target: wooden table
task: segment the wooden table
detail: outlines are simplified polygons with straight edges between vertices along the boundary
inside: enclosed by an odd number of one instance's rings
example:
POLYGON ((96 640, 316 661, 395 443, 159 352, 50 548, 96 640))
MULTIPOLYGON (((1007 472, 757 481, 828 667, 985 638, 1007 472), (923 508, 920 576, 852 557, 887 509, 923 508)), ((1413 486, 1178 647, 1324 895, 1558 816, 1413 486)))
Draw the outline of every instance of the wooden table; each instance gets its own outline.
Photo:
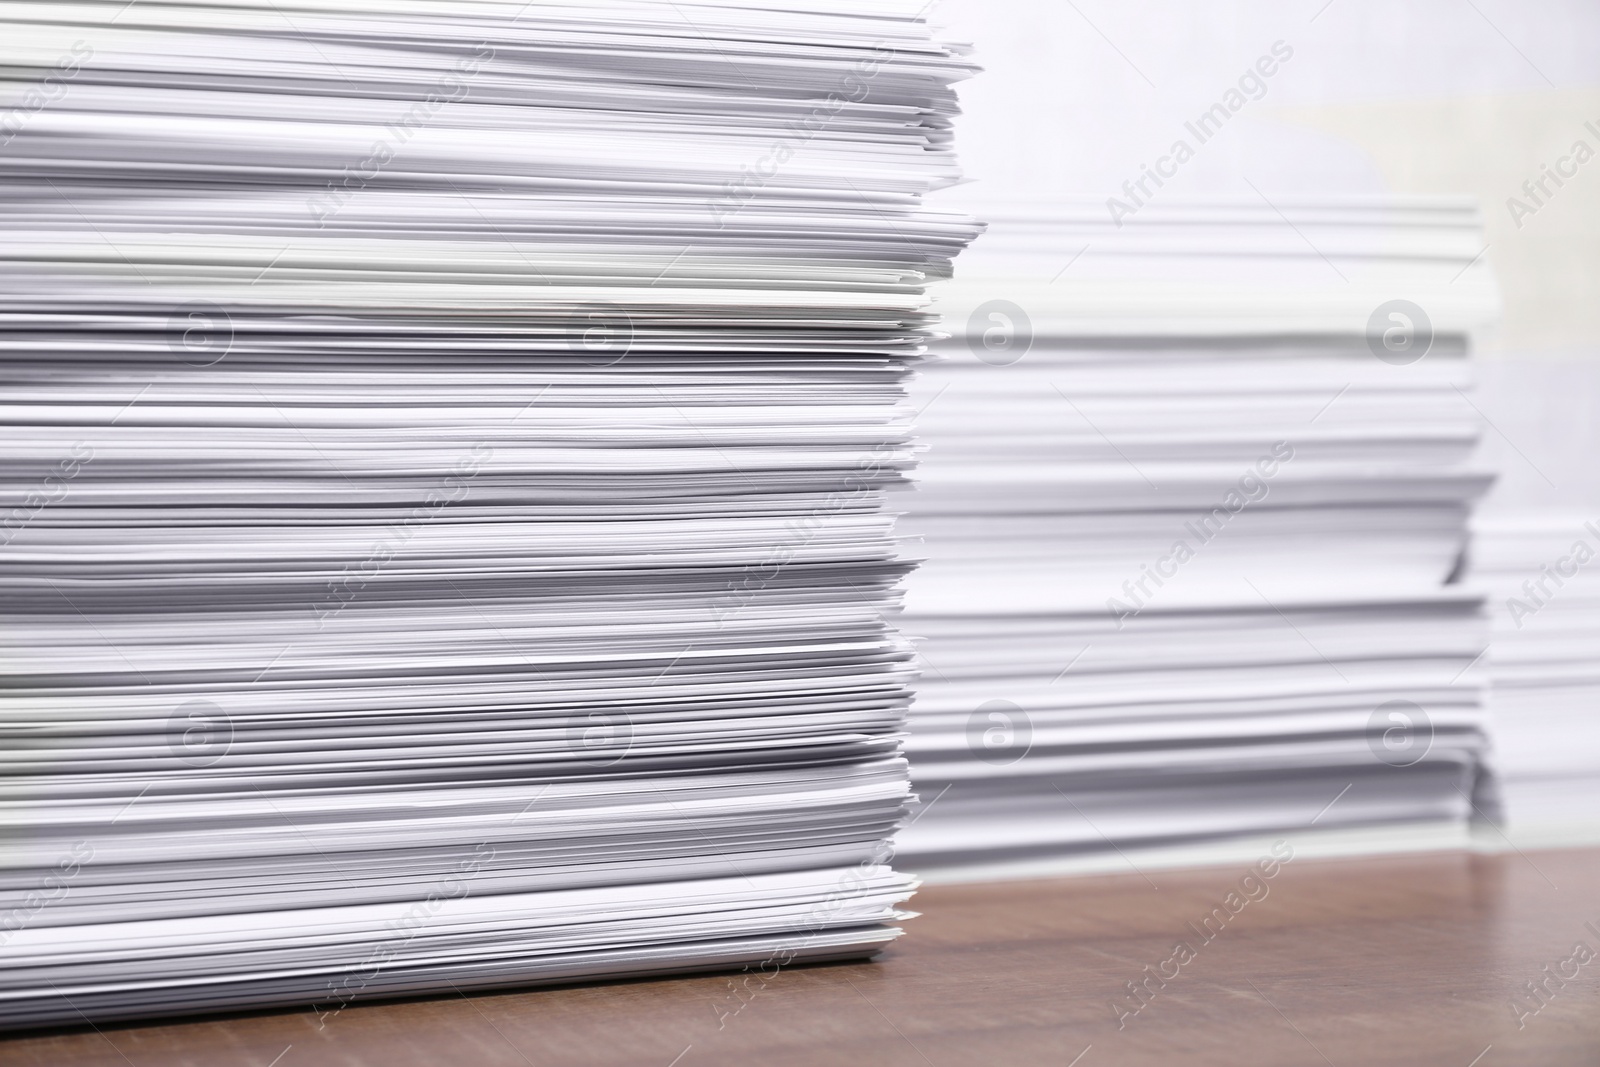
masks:
POLYGON ((308 1012, 261 1014, 166 1025, 108 1027, 32 1035, 0 1042, 0 1065, 206 1067, 627 1065, 631 1067, 838 1064, 932 1066, 1191 1064, 1490 1067, 1600 1063, 1600 960, 1573 962, 1576 944, 1600 951, 1600 849, 1488 856, 1450 853, 1344 861, 1292 861, 1230 902, 1245 867, 926 888, 907 936, 877 963, 794 968, 737 995, 728 976, 631 982, 352 1007, 324 1023, 308 1012), (1206 942, 1190 929, 1219 906, 1206 942), (1143 999, 1134 999, 1124 983, 1151 976, 1143 999), (1544 981, 1544 1004, 1528 999, 1525 983, 1544 981), (1173 954, 1180 939, 1193 951, 1192 959, 1173 954))

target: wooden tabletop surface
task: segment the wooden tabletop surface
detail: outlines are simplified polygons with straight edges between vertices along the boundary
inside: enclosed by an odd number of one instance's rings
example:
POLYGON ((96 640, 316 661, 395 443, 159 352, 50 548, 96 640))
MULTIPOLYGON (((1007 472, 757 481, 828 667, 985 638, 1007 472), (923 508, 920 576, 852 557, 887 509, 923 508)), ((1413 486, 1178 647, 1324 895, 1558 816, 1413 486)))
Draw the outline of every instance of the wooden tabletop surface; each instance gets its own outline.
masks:
POLYGON ((327 1020, 305 1011, 33 1034, 0 1042, 0 1065, 206 1067, 629 1065, 655 1066, 846 1064, 927 1067, 1034 1065, 1194 1064, 1488 1067, 1600 1063, 1600 849, 1492 855, 1445 853, 1344 861, 1290 860, 1267 877, 1242 867, 927 888, 906 937, 876 962, 788 969, 769 979, 737 982, 725 975, 618 983, 349 1007, 327 1020), (1128 982, 1145 982, 1142 996, 1129 993, 1128 982))

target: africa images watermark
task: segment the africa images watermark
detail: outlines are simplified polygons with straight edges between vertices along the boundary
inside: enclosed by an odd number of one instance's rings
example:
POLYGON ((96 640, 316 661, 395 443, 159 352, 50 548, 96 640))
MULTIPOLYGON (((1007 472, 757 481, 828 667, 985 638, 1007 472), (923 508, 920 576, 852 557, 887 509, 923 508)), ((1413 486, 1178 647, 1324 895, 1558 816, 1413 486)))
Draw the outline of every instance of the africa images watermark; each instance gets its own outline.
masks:
POLYGON ((708 208, 718 228, 722 228, 727 217, 738 212, 778 173, 781 166, 794 156, 795 152, 816 137, 847 104, 861 102, 867 97, 870 83, 884 63, 897 53, 875 42, 869 55, 853 64, 836 89, 802 118, 783 127, 794 135, 793 140, 783 138, 773 142, 762 156, 752 164, 741 165, 739 177, 725 182, 721 193, 708 202, 708 208))
POLYGON ((825 517, 847 510, 854 500, 860 500, 875 489, 877 476, 884 466, 884 460, 896 455, 897 446, 892 443, 880 443, 857 463, 857 473, 846 476, 844 483, 845 492, 832 492, 825 497, 821 505, 802 516, 790 519, 783 528, 798 539, 793 543, 776 545, 762 563, 745 565, 741 580, 727 582, 729 592, 710 601, 709 607, 719 629, 727 618, 741 610, 772 582, 803 548, 814 540, 825 526, 825 517))
POLYGON ((471 448, 471 454, 458 462, 454 471, 444 479, 443 488, 428 492, 421 506, 415 508, 399 523, 391 528, 387 538, 377 543, 353 573, 349 563, 344 567, 340 577, 326 583, 327 596, 310 606, 316 618, 318 630, 360 594, 369 583, 393 560, 403 552, 420 527, 435 519, 453 504, 465 500, 470 492, 472 481, 492 456, 493 448, 485 442, 480 442, 471 448))
POLYGON ((1176 941, 1168 956, 1153 966, 1145 965, 1139 978, 1126 980, 1124 999, 1111 1001, 1110 1006, 1120 1030, 1125 1029, 1128 1021, 1148 1007, 1167 986, 1181 975, 1183 968, 1198 958, 1199 950, 1215 939, 1229 923, 1244 911, 1249 904, 1265 900, 1270 892, 1269 883, 1293 857, 1295 851, 1284 839, 1271 845, 1270 855, 1264 856, 1244 874, 1218 905, 1213 906, 1200 920, 1198 926, 1193 922, 1186 922, 1186 938, 1176 941))
MULTIPOLYGON (((1553 166, 1548 163, 1541 164, 1540 173, 1522 183, 1521 190, 1526 198, 1507 197, 1506 206, 1512 220, 1519 231, 1524 225, 1526 219, 1535 215, 1565 186, 1566 182, 1577 177, 1581 167, 1595 157, 1596 151, 1588 142, 1580 138, 1574 141, 1566 154, 1557 158, 1553 166)), ((1600 143, 1600 129, 1593 120, 1585 122, 1585 130, 1600 143)))
POLYGON ((0 523, 0 546, 7 545, 49 506, 65 500, 69 493, 69 485, 94 458, 94 448, 85 441, 80 440, 73 443, 70 454, 59 461, 54 469, 44 476, 39 486, 24 495, 19 505, 11 509, 0 523))
POLYGON ((806 932, 784 942, 756 965, 747 964, 741 972, 746 976, 737 984, 731 977, 727 981, 729 992, 723 999, 723 1005, 712 1007, 718 1018, 718 1031, 725 1029, 729 1019, 737 1016, 781 971, 783 967, 796 960, 800 952, 814 942, 836 913, 845 906, 846 899, 856 895, 866 884, 868 874, 876 867, 889 863, 893 856, 893 840, 886 839, 878 842, 872 853, 844 873, 829 893, 809 907, 798 928, 806 932))
POLYGON ((15 934, 52 903, 65 899, 71 890, 71 885, 83 866, 92 860, 95 850, 90 842, 80 840, 72 845, 69 854, 61 859, 45 876, 39 886, 27 892, 20 905, 0 914, 0 946, 7 944, 15 934))
POLYGON ((412 902, 403 914, 385 924, 386 929, 398 936, 375 943, 361 963, 354 966, 341 980, 328 982, 327 988, 336 1007, 324 1011, 320 1002, 311 1006, 318 1011, 318 1028, 325 1026, 326 1020, 338 1014, 380 974, 442 910, 447 900, 463 899, 469 895, 468 881, 495 860, 496 849, 485 841, 475 846, 470 856, 459 862, 455 872, 442 876, 431 891, 421 900, 412 902))
POLYGON ((1121 589, 1132 603, 1113 597, 1107 599, 1106 606, 1120 630, 1128 619, 1138 615, 1155 596, 1155 592, 1176 576, 1180 568, 1195 556, 1198 550, 1216 537, 1234 517, 1249 507, 1266 499, 1270 492, 1269 479, 1279 472, 1279 464, 1294 459, 1294 448, 1288 441, 1275 443, 1270 453, 1260 457, 1224 495, 1218 505, 1184 523, 1183 529, 1187 537, 1178 538, 1167 552, 1151 563, 1142 564, 1139 578, 1126 580, 1121 589))
POLYGON ((1105 202, 1111 220, 1119 229, 1123 220, 1134 215, 1154 197, 1154 190, 1164 186, 1166 180, 1176 177, 1181 167, 1195 156, 1197 148, 1216 136, 1231 117, 1240 112, 1248 102, 1261 100, 1268 91, 1268 80, 1294 55, 1293 48, 1280 39, 1272 44, 1268 53, 1261 56, 1240 75, 1235 86, 1226 90, 1219 101, 1211 105, 1194 120, 1184 122, 1185 129, 1195 143, 1184 137, 1175 140, 1167 153, 1157 158, 1154 165, 1142 164, 1139 177, 1123 182, 1122 189, 1128 200, 1111 197, 1105 202))
POLYGON ((978 706, 968 717, 966 725, 966 746, 972 757, 992 766, 1008 766, 1021 761, 1031 750, 1033 736, 1031 718, 1017 703, 1004 699, 991 699, 978 706))
POLYGON ((68 54, 62 56, 38 84, 25 90, 19 103, 0 113, 0 147, 7 145, 27 126, 32 117, 65 97, 69 88, 68 83, 76 77, 82 64, 94 56, 94 48, 81 39, 73 43, 68 54))
POLYGON ((1536 614, 1546 606, 1569 580, 1576 577, 1582 567, 1595 558, 1600 541, 1600 528, 1591 520, 1584 524, 1584 531, 1595 538, 1594 545, 1582 537, 1574 542, 1568 552, 1550 563, 1541 565, 1538 577, 1525 580, 1521 588, 1524 597, 1507 597, 1506 610, 1517 629, 1522 629, 1525 619, 1536 614))
POLYGON ((423 99, 415 102, 396 122, 387 127, 390 135, 374 141, 365 157, 344 167, 342 176, 326 183, 327 192, 316 194, 306 201, 307 209, 319 228, 342 209, 356 193, 366 188, 396 156, 398 149, 410 141, 445 105, 465 99, 470 94, 470 82, 497 53, 487 41, 480 41, 474 46, 471 58, 458 58, 452 70, 441 77, 423 99))
MULTIPOLYGON (((1541 968, 1541 978, 1526 980, 1521 990, 1507 1002, 1519 1030, 1525 1029, 1529 1020, 1541 1013, 1543 1009, 1555 1000, 1568 984, 1580 977, 1583 968, 1598 958, 1595 950, 1587 941, 1577 941, 1567 956, 1541 968)), ((1600 940, 1600 931, 1593 922, 1585 922, 1583 927, 1600 940)))

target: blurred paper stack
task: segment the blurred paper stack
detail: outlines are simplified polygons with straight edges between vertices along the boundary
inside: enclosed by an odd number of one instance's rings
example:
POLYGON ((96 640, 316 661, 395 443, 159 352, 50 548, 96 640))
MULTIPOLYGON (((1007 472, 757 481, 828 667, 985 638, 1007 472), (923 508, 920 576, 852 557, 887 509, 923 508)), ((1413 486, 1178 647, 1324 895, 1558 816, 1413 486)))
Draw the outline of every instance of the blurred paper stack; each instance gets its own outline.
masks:
POLYGON ((7 3, 0 26, 9 78, 40 85, 40 102, 4 129, 0 450, 6 520, 0 563, 5 778, 0 792, 0 1026, 315 1002, 326 1015, 361 997, 874 953, 914 883, 884 863, 910 789, 899 744, 912 674, 910 645, 883 620, 905 571, 882 500, 913 462, 905 384, 928 336, 924 290, 977 230, 966 216, 924 209, 923 194, 956 178, 948 130, 966 60, 928 35, 919 3, 806 1, 778 11, 725 3, 300 3, 7 3))
POLYGON ((896 846, 911 870, 1022 871, 1096 864, 1140 848, 1180 849, 1242 835, 1369 827, 1462 840, 1484 756, 1481 598, 1454 585, 1472 506, 1490 480, 1468 462, 1479 433, 1468 359, 1470 332, 1496 310, 1474 208, 1458 201, 1266 202, 1151 203, 1113 223, 1104 205, 1010 204, 977 209, 990 225, 940 296, 952 337, 916 389, 920 431, 930 450, 901 530, 921 536, 928 563, 912 578, 906 625, 925 659, 908 748, 922 805, 896 846))
POLYGON ((1475 520, 1470 577, 1488 592, 1493 638, 1487 661, 1491 682, 1489 695, 1495 763, 1507 835, 1519 844, 1553 844, 1593 838, 1600 805, 1600 580, 1600 522, 1590 513, 1542 508, 1499 511, 1475 520))

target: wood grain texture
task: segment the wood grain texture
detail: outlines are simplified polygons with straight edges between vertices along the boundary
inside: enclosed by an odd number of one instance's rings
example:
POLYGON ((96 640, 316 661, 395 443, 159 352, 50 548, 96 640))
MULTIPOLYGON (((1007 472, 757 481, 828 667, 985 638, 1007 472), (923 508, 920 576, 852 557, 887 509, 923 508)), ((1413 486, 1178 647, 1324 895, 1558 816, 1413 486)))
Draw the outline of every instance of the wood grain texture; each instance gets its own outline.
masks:
POLYGON ((1600 893, 1600 849, 1491 856, 1455 853, 1286 864, 1205 943, 1190 929, 1239 886, 1245 867, 929 888, 915 902, 924 914, 879 962, 789 969, 770 978, 716 975, 357 1006, 320 1021, 313 1012, 258 1014, 162 1025, 106 1027, 29 1035, 0 1042, 0 1064, 60 1067, 386 1067, 598 1065, 701 1067, 717 1063, 774 1067, 851 1063, 913 1067, 1029 1065, 1202 1064, 1489 1067, 1600 1064, 1600 958, 1578 968, 1577 977, 1546 979, 1581 941, 1600 952, 1600 893), (1180 939, 1195 953, 1119 1030, 1117 1015, 1135 1005, 1124 984, 1168 960, 1180 939), (1545 981, 1546 1004, 1518 1024, 1512 999, 1527 982, 1545 981))

